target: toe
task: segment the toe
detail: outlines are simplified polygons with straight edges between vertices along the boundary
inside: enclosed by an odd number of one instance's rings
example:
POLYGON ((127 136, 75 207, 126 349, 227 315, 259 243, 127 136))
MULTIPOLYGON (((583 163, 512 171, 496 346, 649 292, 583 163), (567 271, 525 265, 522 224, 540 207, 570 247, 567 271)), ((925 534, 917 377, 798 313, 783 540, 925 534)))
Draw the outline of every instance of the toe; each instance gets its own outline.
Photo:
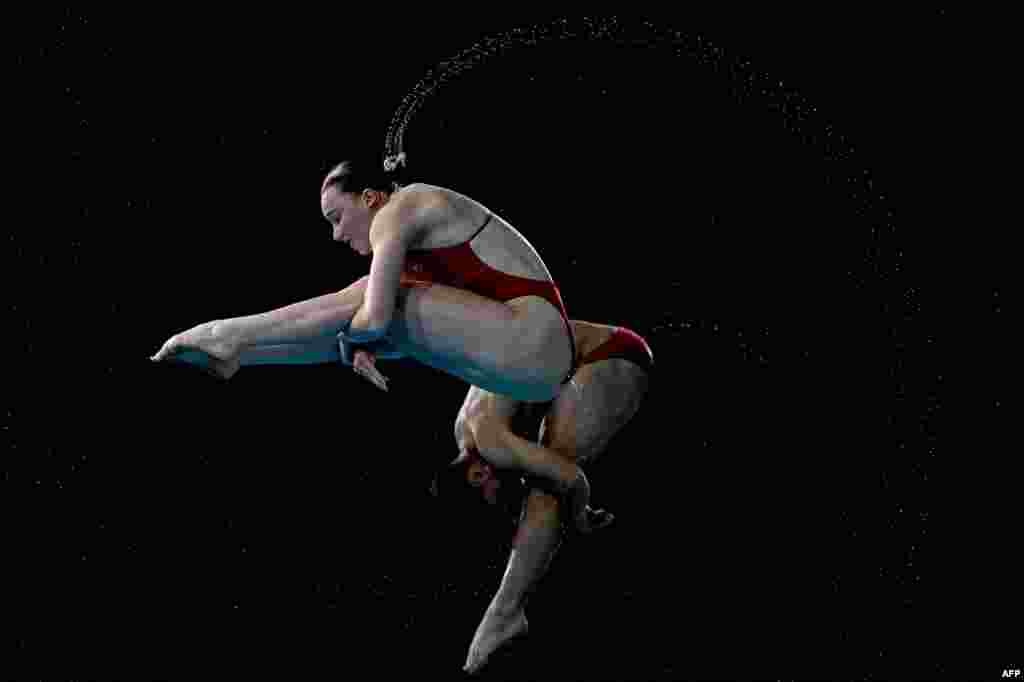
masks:
POLYGON ((160 361, 166 359, 170 355, 171 355, 175 347, 175 346, 172 342, 168 341, 159 350, 154 357, 155 361, 160 361))
POLYGON ((470 652, 464 668, 465 672, 474 673, 479 669, 481 662, 478 650, 475 649, 470 652))

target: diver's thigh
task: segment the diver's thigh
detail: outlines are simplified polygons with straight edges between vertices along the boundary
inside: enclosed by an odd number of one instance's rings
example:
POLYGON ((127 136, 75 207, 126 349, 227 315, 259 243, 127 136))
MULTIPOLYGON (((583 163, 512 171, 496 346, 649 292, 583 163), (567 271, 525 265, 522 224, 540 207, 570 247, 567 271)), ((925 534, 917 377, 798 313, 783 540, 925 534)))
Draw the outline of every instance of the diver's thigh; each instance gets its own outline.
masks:
POLYGON ((557 395, 562 381, 571 364, 571 346, 560 314, 544 299, 532 296, 514 300, 515 306, 484 298, 471 292, 441 285, 406 286, 389 329, 389 336, 400 350, 419 361, 490 391, 534 402, 545 402, 557 395))
POLYGON ((578 370, 571 384, 552 405, 542 422, 539 439, 542 444, 566 454, 582 463, 596 458, 615 434, 624 427, 637 412, 649 385, 649 377, 646 371, 632 362, 615 358, 585 365, 578 370))

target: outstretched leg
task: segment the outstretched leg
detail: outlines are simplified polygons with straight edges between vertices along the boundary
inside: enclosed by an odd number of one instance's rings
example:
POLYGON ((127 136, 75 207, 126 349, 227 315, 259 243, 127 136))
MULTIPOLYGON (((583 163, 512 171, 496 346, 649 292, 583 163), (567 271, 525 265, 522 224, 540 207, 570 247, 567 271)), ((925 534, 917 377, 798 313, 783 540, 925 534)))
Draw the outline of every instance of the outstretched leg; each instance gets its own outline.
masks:
POLYGON ((326 339, 304 344, 279 344, 251 347, 241 352, 239 359, 241 366, 280 365, 299 365, 332 364, 341 362, 341 354, 338 341, 334 339, 326 339))
POLYGON ((561 542, 558 499, 550 494, 533 489, 526 501, 507 567, 500 586, 474 635, 464 667, 465 672, 476 673, 484 666, 490 654, 509 639, 529 630, 524 608, 529 594, 547 570, 561 542))
MULTIPOLYGON (((482 388, 530 402, 547 402, 560 395, 562 381, 571 364, 571 342, 560 313, 551 303, 535 295, 521 297, 502 303, 465 290, 436 284, 410 283, 400 289, 398 305, 386 334, 399 352, 482 388)), ((199 350, 223 362, 237 362, 237 356, 246 349, 274 345, 304 344, 332 337, 344 331, 363 304, 368 276, 342 291, 317 297, 260 314, 205 322, 170 338, 151 359, 158 361, 173 359, 184 351, 199 350)))
POLYGON ((238 363, 238 356, 248 349, 275 345, 318 344, 331 341, 350 321, 362 304, 368 279, 364 276, 342 291, 324 295, 279 308, 265 313, 208 322, 171 337, 153 357, 158 362, 191 350, 198 350, 223 363, 238 363))
MULTIPOLYGON (((648 387, 648 376, 639 367, 622 360, 608 360, 582 366, 575 377, 579 392, 563 394, 547 411, 539 440, 572 461, 590 462, 601 453, 611 439, 635 414, 648 387)), ((529 494, 502 582, 475 634, 464 669, 474 673, 484 666, 489 655, 517 632, 526 628, 525 602, 547 571, 560 545, 559 498, 536 489, 529 494)))

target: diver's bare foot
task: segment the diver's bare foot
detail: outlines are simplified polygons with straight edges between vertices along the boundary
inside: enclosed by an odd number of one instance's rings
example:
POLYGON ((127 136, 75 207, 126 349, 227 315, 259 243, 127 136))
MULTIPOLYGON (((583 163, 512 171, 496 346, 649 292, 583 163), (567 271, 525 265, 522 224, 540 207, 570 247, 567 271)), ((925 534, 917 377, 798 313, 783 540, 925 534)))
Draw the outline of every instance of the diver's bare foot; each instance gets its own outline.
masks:
POLYGON ((227 361, 220 360, 202 351, 189 349, 179 351, 165 360, 167 362, 184 364, 195 367, 216 378, 226 380, 231 378, 241 368, 241 358, 237 356, 227 361))
POLYGON ((528 631, 528 623, 524 611, 521 607, 511 612, 505 612, 492 608, 488 608, 473 638, 463 671, 474 674, 486 664, 488 657, 506 641, 520 634, 528 631))
POLYGON ((239 346, 218 332, 217 322, 207 322, 171 337, 151 359, 156 362, 179 359, 195 364, 224 378, 229 378, 240 368, 239 346), (190 357, 189 351, 198 351, 209 358, 208 362, 201 356, 190 357))

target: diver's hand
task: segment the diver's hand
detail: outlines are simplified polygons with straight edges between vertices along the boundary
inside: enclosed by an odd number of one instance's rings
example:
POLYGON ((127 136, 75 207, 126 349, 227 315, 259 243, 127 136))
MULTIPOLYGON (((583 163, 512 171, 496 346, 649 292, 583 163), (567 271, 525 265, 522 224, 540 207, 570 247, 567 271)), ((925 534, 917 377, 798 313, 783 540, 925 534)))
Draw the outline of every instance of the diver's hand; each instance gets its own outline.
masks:
POLYGON ((353 367, 354 371, 367 379, 380 389, 386 392, 388 391, 387 383, 388 379, 379 372, 375 366, 376 358, 374 354, 364 350, 357 350, 354 354, 353 367))
POLYGON ((589 482, 582 468, 578 467, 575 483, 568 492, 569 503, 576 530, 582 534, 590 534, 609 525, 614 519, 613 515, 604 510, 592 508, 589 504, 591 492, 589 482))
POLYGON ((604 528, 611 524, 615 518, 613 514, 603 509, 597 509, 587 506, 583 515, 577 519, 577 530, 584 534, 589 534, 596 530, 604 528))

